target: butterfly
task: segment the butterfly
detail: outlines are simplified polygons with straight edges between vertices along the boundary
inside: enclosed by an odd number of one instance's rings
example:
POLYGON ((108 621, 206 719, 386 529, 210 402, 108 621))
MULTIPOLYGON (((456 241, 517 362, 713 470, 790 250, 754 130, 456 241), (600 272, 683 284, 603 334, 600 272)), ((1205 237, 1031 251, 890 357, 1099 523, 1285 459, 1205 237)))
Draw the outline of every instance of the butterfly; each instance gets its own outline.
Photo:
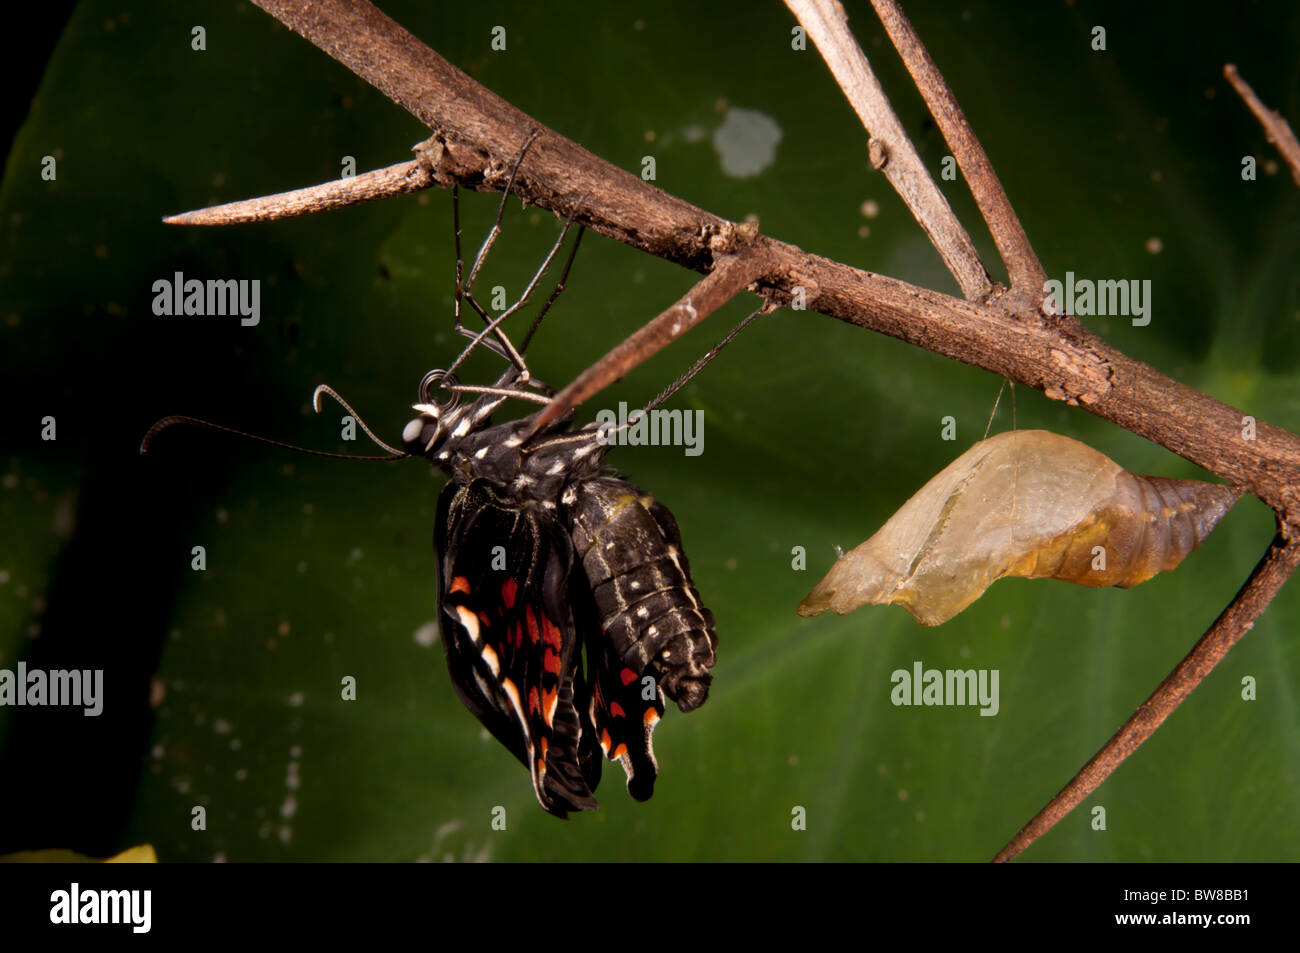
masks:
MULTIPOLYGON (((595 424, 570 432, 566 421, 528 437, 531 418, 490 426, 490 414, 507 398, 488 393, 464 408, 428 400, 435 377, 427 378, 417 415, 403 431, 404 450, 427 457, 451 478, 440 495, 435 530, 440 630, 452 683, 465 706, 529 769, 538 804, 556 816, 598 807, 594 797, 604 758, 621 762, 632 798, 644 801, 652 795, 657 771, 651 736, 665 709, 665 695, 687 713, 706 701, 718 646, 714 618, 693 584, 677 524, 669 510, 631 482, 604 472, 604 446, 595 424)), ((512 371, 495 388, 509 390, 512 371)))
MULTIPOLYGON (((177 423, 204 426, 318 456, 371 460, 423 456, 449 477, 439 499, 435 529, 439 626, 451 680, 458 696, 484 727, 528 768, 540 807, 558 817, 599 807, 594 797, 605 759, 622 763, 630 796, 643 802, 652 795, 658 771, 651 738, 669 700, 688 713, 707 700, 717 650, 716 622, 695 588, 675 518, 661 502, 604 467, 608 424, 572 428, 574 411, 543 423, 541 413, 493 425, 492 415, 509 399, 548 404, 555 393, 533 377, 523 357, 528 344, 567 280, 583 232, 580 228, 558 282, 517 347, 501 325, 526 305, 564 242, 577 210, 570 214, 548 255, 516 301, 493 317, 474 297, 472 286, 501 229, 505 204, 535 133, 527 139, 505 186, 494 224, 467 273, 461 253, 458 188, 452 190, 456 257, 455 330, 472 340, 448 368, 426 373, 399 451, 381 440, 337 393, 322 384, 312 401, 319 412, 322 393, 338 401, 369 438, 390 455, 382 458, 304 449, 190 417, 164 417, 144 436, 142 454, 162 430, 177 423), (496 353, 509 364, 491 386, 461 385, 453 372, 480 346, 496 353), (473 332, 461 320, 465 305, 485 322, 473 332)), ((766 307, 755 312, 649 405, 647 412, 688 381, 766 307)))

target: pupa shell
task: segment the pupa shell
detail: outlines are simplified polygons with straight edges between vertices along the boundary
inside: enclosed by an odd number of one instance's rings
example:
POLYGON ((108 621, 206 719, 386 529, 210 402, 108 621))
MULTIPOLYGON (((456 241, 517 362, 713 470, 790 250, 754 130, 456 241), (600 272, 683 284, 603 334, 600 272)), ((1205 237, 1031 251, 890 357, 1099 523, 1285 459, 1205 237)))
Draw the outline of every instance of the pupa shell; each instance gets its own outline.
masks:
POLYGON ((1187 554, 1199 546, 1241 495, 1241 489, 1209 483, 1130 474, 1103 454, 1073 439, 1047 431, 1012 431, 976 443, 908 500, 873 537, 842 556, 798 608, 799 615, 812 616, 830 609, 841 615, 868 603, 902 605, 923 625, 937 625, 960 613, 1000 577, 1055 578, 1083 585, 1130 587, 1177 566, 1187 554))

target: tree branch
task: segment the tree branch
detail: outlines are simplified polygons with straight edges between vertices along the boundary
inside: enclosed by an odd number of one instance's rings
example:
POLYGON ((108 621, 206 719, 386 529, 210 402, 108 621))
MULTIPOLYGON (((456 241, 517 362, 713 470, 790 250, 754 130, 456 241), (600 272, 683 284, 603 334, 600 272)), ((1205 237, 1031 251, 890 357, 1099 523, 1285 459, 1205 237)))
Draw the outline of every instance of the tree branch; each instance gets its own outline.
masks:
POLYGON ((1095 756, 1075 776, 994 858, 995 862, 1011 861, 1086 798, 1130 755, 1139 748, 1223 658, 1235 643, 1253 628, 1255 622, 1300 563, 1300 543, 1293 539, 1289 541, 1279 534, 1242 589, 1192 650, 1095 756))
MULTIPOLYGON (((732 254, 725 254, 717 259, 716 267, 676 302, 618 345, 559 392, 534 420, 530 432, 535 432, 616 381, 700 322, 769 270, 772 263, 762 249, 742 248, 732 254)), ((739 237, 741 241, 751 238, 756 229, 739 237)))
POLYGON ((983 148, 951 91, 915 31, 894 0, 871 0, 876 11, 953 153, 1008 271, 1013 291, 1032 301, 1042 301, 1046 274, 983 148))
POLYGON ((1225 64, 1223 74, 1255 115, 1265 130, 1267 139, 1276 147, 1290 168, 1296 184, 1300 187, 1300 144, 1285 118, 1278 112, 1267 108, 1245 80, 1241 78, 1233 64, 1225 64))
POLYGON ((428 164, 419 160, 413 160, 373 171, 307 188, 180 213, 163 218, 164 224, 189 226, 238 224, 292 218, 418 191, 436 185, 428 164))
POLYGON ((902 127, 868 61, 849 30, 847 16, 839 0, 783 0, 816 45, 836 81, 871 137, 868 153, 872 166, 882 171, 934 245, 968 301, 985 301, 993 290, 990 278, 969 236, 934 181, 902 127))
MULTIPOLYGON (((1300 436, 1260 421, 1254 442, 1240 439, 1242 412, 1177 382, 1116 351, 1069 316, 1049 318, 1037 312, 1017 317, 997 307, 964 301, 812 255, 760 234, 752 244, 770 254, 771 267, 759 282, 783 295, 803 286, 811 309, 906 341, 1030 386, 1137 433, 1256 495, 1297 527, 1300 515, 1300 436)), ((567 216, 578 205, 576 221, 625 244, 698 271, 712 265, 711 239, 737 227, 614 167, 552 131, 474 82, 364 0, 253 0, 439 130, 424 150, 435 184, 502 189, 511 163, 531 130, 542 129, 516 182, 516 191, 528 201, 567 216)))

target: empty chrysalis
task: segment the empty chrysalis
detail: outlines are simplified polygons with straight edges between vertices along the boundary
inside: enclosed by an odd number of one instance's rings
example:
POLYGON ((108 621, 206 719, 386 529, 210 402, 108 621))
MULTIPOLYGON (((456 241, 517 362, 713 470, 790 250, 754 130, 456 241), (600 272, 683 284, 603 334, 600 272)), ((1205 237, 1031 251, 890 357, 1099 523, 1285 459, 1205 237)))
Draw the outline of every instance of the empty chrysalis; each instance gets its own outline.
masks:
POLYGON ((899 509, 873 537, 841 557, 797 609, 800 615, 812 617, 830 608, 841 615, 868 603, 902 605, 922 624, 932 626, 947 621, 976 600, 993 582, 1002 577, 1055 578, 1083 585, 1131 587, 1175 566, 1204 540, 1241 495, 1241 489, 1204 482, 1134 475, 1097 451, 1073 439, 1045 431, 1012 431, 978 442, 937 475, 899 509))

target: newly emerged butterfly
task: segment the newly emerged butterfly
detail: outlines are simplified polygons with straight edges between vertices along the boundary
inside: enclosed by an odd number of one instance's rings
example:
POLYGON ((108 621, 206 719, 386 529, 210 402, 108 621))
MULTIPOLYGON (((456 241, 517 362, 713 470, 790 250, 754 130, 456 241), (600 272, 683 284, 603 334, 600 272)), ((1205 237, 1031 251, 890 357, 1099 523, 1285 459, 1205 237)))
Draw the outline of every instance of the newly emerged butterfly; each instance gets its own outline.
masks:
POLYGON ((457 225, 456 329, 473 341, 447 371, 431 371, 422 382, 416 416, 402 432, 404 451, 425 457, 450 477, 439 499, 435 538, 438 561, 438 614, 447 664, 458 696, 483 725, 529 769, 537 802, 555 816, 598 807, 594 797, 604 758, 622 763, 631 797, 643 801, 652 795, 657 772, 651 734, 664 713, 666 695, 687 713, 707 699, 717 642, 713 616, 697 595, 674 516, 646 492, 605 469, 606 434, 595 423, 571 431, 572 412, 541 428, 536 415, 494 425, 490 416, 510 398, 545 404, 552 391, 533 379, 522 356, 530 337, 563 287, 577 247, 576 241, 557 285, 518 349, 500 328, 501 322, 524 305, 561 245, 572 218, 519 300, 493 318, 473 299, 472 284, 501 224, 498 220, 462 284, 457 225), (480 343, 511 363, 490 387, 462 387, 450 372, 480 343), (461 325, 462 301, 486 322, 477 335, 461 325), (480 395, 461 407, 463 393, 480 395))
POLYGON ((1241 489, 1204 482, 1132 475, 1101 453, 1077 441, 1045 431, 1014 431, 978 442, 925 485, 895 513, 875 535, 839 559, 798 608, 799 615, 812 616, 829 609, 843 615, 867 603, 901 605, 924 625, 940 625, 967 607, 995 581, 1002 577, 1053 578, 1088 586, 1131 587, 1176 566, 1203 541, 1241 495, 1241 489))
MULTIPOLYGON (((574 220, 571 214, 551 250, 517 300, 493 318, 474 297, 472 286, 500 230, 503 208, 535 132, 525 143, 505 187, 494 224, 467 274, 461 257, 458 190, 453 188, 456 249, 455 330, 472 340, 448 368, 426 373, 399 451, 380 440, 337 393, 321 385, 312 401, 318 411, 322 393, 339 401, 369 438, 395 459, 422 455, 450 477, 439 499, 434 539, 438 564, 438 614, 446 660, 457 695, 485 727, 529 769, 537 802, 556 817, 599 807, 593 796, 605 758, 622 763, 630 795, 639 801, 651 797, 658 770, 651 736, 665 709, 665 696, 687 713, 707 699, 717 644, 713 618, 694 586, 676 522, 668 509, 632 483, 608 472, 603 461, 609 436, 604 423, 571 430, 573 412, 539 425, 540 414, 493 425, 491 415, 509 399, 546 405, 554 393, 532 376, 522 355, 542 319, 563 289, 582 234, 580 229, 559 280, 518 347, 500 326, 527 303, 561 247, 574 220), (507 369, 489 386, 461 385, 452 372, 480 346, 507 360, 507 369), (462 305, 476 313, 486 325, 475 333, 462 324, 462 305), (464 394, 478 395, 462 406, 464 394)), ((167 417, 154 424, 141 443, 142 454, 161 431, 178 422, 209 427, 315 455, 353 459, 387 459, 307 450, 189 417, 167 417)), ((675 392, 745 326, 768 309, 765 305, 645 408, 649 410, 675 392)))
POLYGON ((595 424, 572 433, 562 428, 525 438, 530 418, 486 427, 487 416, 504 397, 486 395, 462 410, 423 401, 403 436, 406 449, 427 456, 451 477, 440 498, 435 536, 439 568, 439 616, 448 666, 459 697, 489 731, 529 768, 538 803, 556 816, 594 808, 602 756, 623 763, 631 796, 642 801, 651 796, 657 771, 651 735, 664 710, 665 693, 684 712, 698 707, 707 697, 717 642, 712 614, 700 603, 672 513, 632 483, 603 473, 603 450, 595 424))

